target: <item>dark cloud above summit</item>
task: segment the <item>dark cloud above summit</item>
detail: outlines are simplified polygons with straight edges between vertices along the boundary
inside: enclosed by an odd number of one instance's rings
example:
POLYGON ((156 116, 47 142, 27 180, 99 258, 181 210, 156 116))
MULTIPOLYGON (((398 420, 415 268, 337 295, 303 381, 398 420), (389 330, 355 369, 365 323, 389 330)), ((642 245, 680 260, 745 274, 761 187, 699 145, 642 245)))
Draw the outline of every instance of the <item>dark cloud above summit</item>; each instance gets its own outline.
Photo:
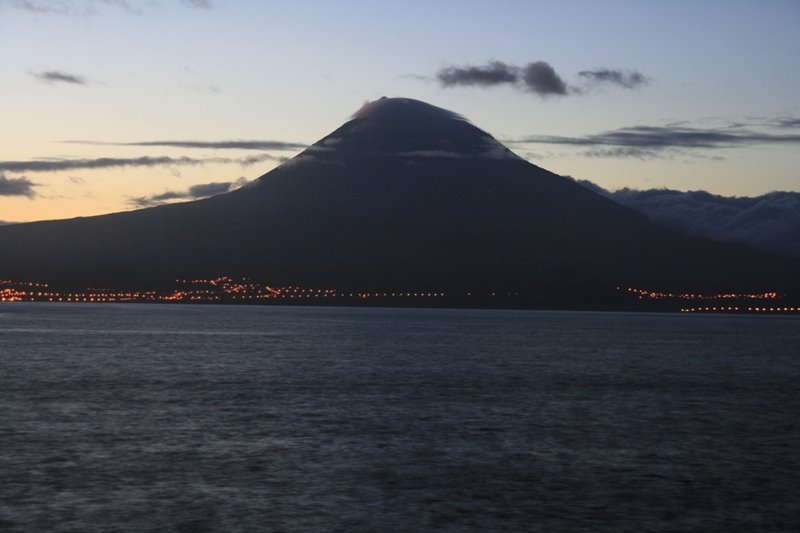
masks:
POLYGON ((24 177, 14 178, 7 177, 0 171, 0 197, 5 196, 21 196, 31 198, 37 195, 34 190, 35 183, 24 177))
POLYGON ((500 61, 491 61, 484 65, 472 65, 444 68, 438 71, 437 78, 443 87, 468 86, 490 87, 500 85, 511 85, 536 94, 540 96, 559 95, 566 95, 568 91, 568 86, 551 65, 543 61, 538 61, 530 63, 523 67, 514 66, 500 61))
MULTIPOLYGON (((542 97, 553 96, 579 95, 586 93, 587 89, 571 85, 547 62, 541 60, 529 63, 522 67, 495 60, 482 65, 453 66, 440 69, 435 76, 443 88, 450 88, 460 86, 475 86, 484 88, 502 85, 512 86, 542 97)), ((637 70, 602 69, 590 71, 583 71, 578 74, 584 81, 589 81, 592 86, 605 83, 628 89, 638 88, 647 82, 648 78, 637 70)))
POLYGON ((514 84, 518 82, 520 77, 519 68, 500 61, 491 61, 487 65, 479 66, 450 67, 442 69, 437 73, 437 77, 443 87, 464 86, 470 86, 475 85, 485 87, 503 84, 514 84))
POLYGON ((242 150, 295 150, 307 148, 305 144, 281 141, 263 140, 234 140, 212 141, 172 140, 143 141, 131 142, 109 142, 78 140, 69 140, 61 142, 72 144, 79 144, 113 146, 133 146, 156 147, 166 147, 196 149, 216 149, 225 150, 229 149, 242 150))
POLYGON ((278 158, 269 154, 261 154, 240 158, 195 158, 187 157, 147 156, 132 158, 119 158, 105 157, 90 159, 51 159, 20 161, 0 161, 0 171, 23 172, 52 172, 93 169, 137 167, 178 166, 193 166, 209 164, 227 164, 236 163, 245 166, 268 160, 278 160, 278 158))
POLYGON ((62 83, 85 86, 87 83, 86 78, 80 75, 72 74, 57 70, 48 70, 50 71, 32 72, 31 75, 42 82, 49 83, 62 83))
POLYGON ((716 195, 703 191, 684 192, 666 189, 635 190, 627 188, 611 192, 587 181, 578 181, 583 185, 623 205, 644 213, 657 224, 689 235, 700 236, 722 241, 740 243, 766 251, 800 258, 800 192, 772 192, 758 197, 728 197, 716 195))
POLYGON ((194 185, 183 191, 167 191, 149 196, 128 198, 128 203, 138 208, 151 207, 168 203, 174 200, 196 200, 210 197, 225 193, 240 187, 247 183, 247 179, 241 178, 239 180, 228 182, 214 182, 194 185))
POLYGON ((629 89, 641 87, 649 82, 648 78, 643 74, 636 70, 604 69, 597 69, 599 70, 582 71, 577 74, 593 83, 607 83, 629 89))
POLYGON ((521 79, 528 90, 541 96, 554 95, 566 95, 568 91, 567 85, 561 77, 557 74, 552 66, 542 60, 536 62, 527 64, 522 71, 521 79))

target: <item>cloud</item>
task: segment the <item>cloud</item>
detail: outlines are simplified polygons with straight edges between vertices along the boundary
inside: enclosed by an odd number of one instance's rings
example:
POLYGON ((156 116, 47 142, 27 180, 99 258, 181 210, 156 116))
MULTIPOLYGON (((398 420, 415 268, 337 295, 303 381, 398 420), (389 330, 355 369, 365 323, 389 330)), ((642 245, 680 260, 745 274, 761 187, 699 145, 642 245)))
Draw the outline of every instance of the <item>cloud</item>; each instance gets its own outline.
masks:
POLYGON ((22 161, 0 161, 0 172, 6 171, 19 172, 55 172, 88 169, 120 168, 131 167, 182 166, 193 166, 209 164, 228 164, 235 163, 246 166, 269 160, 278 160, 278 158, 269 154, 262 154, 241 158, 200 158, 180 157, 176 158, 164 156, 155 157, 147 156, 132 158, 111 158, 107 157, 91 159, 53 159, 22 161))
MULTIPOLYGON (((562 96, 583 94, 588 91, 579 87, 572 86, 557 73, 553 66, 544 61, 531 62, 522 67, 495 60, 482 65, 470 65, 441 68, 435 76, 443 88, 463 86, 491 87, 501 85, 506 85, 544 97, 555 95, 562 96)), ((626 89, 635 89, 645 84, 650 80, 638 70, 599 69, 590 71, 582 71, 577 74, 592 85, 607 83, 626 89)))
POLYGON ((23 161, 0 161, 0 171, 29 172, 53 172, 69 170, 94 169, 125 167, 150 167, 166 165, 198 165, 215 161, 189 158, 185 157, 176 158, 166 157, 152 157, 147 156, 135 158, 107 158, 109 157, 90 159, 54 159, 23 161))
POLYGON ((541 96, 556 95, 567 95, 567 85, 561 77, 557 74, 552 66, 545 62, 541 61, 528 64, 524 67, 521 78, 528 90, 541 96))
POLYGON ((230 163, 234 162, 239 164, 243 166, 248 166, 262 162, 267 161, 276 161, 281 162, 286 158, 274 156, 270 154, 260 154, 258 155, 253 155, 235 159, 225 159, 226 162, 230 163))
MULTIPOLYGON (((80 17, 96 15, 99 6, 108 6, 121 8, 133 14, 139 14, 143 12, 141 7, 147 5, 158 5, 154 2, 145 2, 140 0, 132 3, 126 0, 13 0, 12 7, 37 14, 75 16, 80 17)), ((181 0, 181 4, 195 8, 212 8, 212 0, 181 0)))
POLYGON ((13 7, 23 10, 38 13, 46 13, 51 12, 58 8, 58 4, 53 2, 29 0, 14 0, 13 7))
POLYGON ((665 150, 657 149, 648 149, 632 147, 616 147, 612 148, 595 148, 584 151, 582 155, 591 158, 620 158, 645 160, 665 157, 665 150))
POLYGON ((209 9, 213 7, 211 0, 181 0, 181 3, 190 7, 198 8, 209 9))
POLYGON ((198 93, 221 94, 223 93, 222 89, 218 86, 213 84, 182 84, 182 87, 198 93))
POLYGON ((121 143, 79 140, 69 140, 61 142, 73 144, 103 145, 110 146, 134 146, 157 147, 168 147, 194 149, 213 149, 262 150, 292 150, 303 149, 308 146, 304 144, 280 141, 262 140, 234 140, 212 141, 172 140, 148 141, 144 141, 121 143))
POLYGON ((528 64, 522 68, 499 61, 490 61, 485 65, 441 68, 437 73, 437 78, 442 86, 446 88, 458 86, 473 86, 488 87, 500 85, 513 85, 541 96, 556 95, 567 95, 568 87, 565 81, 557 74, 552 66, 542 60, 528 64))
POLYGON ((476 85, 484 87, 503 84, 514 84, 518 82, 520 77, 519 68, 507 64, 500 61, 491 61, 487 65, 483 66, 450 67, 439 70, 436 75, 443 87, 464 86, 471 86, 476 85))
POLYGON ((90 0, 85 0, 81 3, 74 0, 14 0, 13 5, 15 8, 39 14, 57 14, 61 15, 78 14, 89 14, 93 13, 93 2, 90 0))
POLYGON ((128 203, 138 208, 151 207, 168 203, 173 200, 196 200, 210 197, 225 193, 238 188, 247 183, 247 179, 241 178, 231 182, 214 182, 194 185, 183 191, 166 191, 162 193, 141 197, 132 197, 128 199, 128 203))
POLYGON ((22 196, 32 198, 36 195, 34 189, 36 184, 24 177, 16 178, 8 178, 2 173, 0 173, 0 196, 22 196))
POLYGON ((649 82, 648 77, 636 70, 603 69, 588 71, 580 71, 578 75, 594 83, 607 83, 630 89, 637 88, 646 84, 649 82))
POLYGON ((85 86, 87 83, 86 79, 82 76, 61 71, 55 70, 50 71, 32 72, 31 75, 43 82, 48 83, 65 83, 85 86))
POLYGON ((743 146, 770 144, 775 145, 800 143, 800 134, 772 133, 756 131, 742 127, 712 128, 675 127, 671 126, 634 126, 600 133, 577 137, 535 135, 509 141, 510 144, 541 144, 566 145, 593 148, 584 154, 591 157, 659 157, 666 151, 678 149, 719 149, 743 146))
POLYGON ((583 185, 623 205, 644 213, 659 225, 691 235, 700 236, 722 241, 740 243, 769 252, 800 257, 800 192, 772 192, 758 197, 728 197, 716 195, 703 191, 684 192, 666 189, 635 190, 627 188, 610 192, 588 181, 578 181, 583 185))
POLYGON ((228 192, 233 184, 233 182, 212 182, 212 183, 193 185, 188 190, 188 196, 194 198, 199 198, 212 196, 226 192, 228 192))
POLYGON ((800 127, 800 118, 794 117, 780 117, 775 119, 775 123, 780 127, 787 128, 796 128, 800 127))

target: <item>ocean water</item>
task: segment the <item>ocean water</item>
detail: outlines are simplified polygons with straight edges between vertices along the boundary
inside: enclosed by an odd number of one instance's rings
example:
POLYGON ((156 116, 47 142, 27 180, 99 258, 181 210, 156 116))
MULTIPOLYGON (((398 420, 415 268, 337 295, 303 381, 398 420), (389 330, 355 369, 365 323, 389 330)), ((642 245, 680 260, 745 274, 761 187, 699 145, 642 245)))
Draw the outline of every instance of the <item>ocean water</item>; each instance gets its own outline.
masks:
POLYGON ((8 304, 0 306, 0 531, 790 531, 800 529, 800 319, 792 317, 463 310, 135 305, 8 304))

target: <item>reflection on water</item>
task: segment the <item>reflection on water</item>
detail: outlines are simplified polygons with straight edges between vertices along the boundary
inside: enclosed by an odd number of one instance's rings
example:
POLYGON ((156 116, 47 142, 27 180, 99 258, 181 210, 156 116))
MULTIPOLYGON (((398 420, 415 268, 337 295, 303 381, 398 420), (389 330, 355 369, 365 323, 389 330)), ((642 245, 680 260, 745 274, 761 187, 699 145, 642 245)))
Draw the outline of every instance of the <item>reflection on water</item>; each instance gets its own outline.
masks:
POLYGON ((800 522, 798 426, 800 321, 792 317, 703 316, 448 310, 16 304, 3 306, 0 329, 0 529, 12 531, 203 530, 608 530, 790 530, 800 522))

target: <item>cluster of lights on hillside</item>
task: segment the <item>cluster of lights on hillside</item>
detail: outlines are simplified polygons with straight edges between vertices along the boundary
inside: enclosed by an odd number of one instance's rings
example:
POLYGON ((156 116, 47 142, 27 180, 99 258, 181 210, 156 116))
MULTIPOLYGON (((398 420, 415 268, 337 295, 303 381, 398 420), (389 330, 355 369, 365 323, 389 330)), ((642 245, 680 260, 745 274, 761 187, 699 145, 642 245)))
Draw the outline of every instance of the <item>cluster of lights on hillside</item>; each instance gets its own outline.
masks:
MULTIPOLYGON (((432 291, 346 291, 330 288, 312 288, 297 286, 272 286, 245 278, 233 278, 226 275, 207 279, 177 279, 170 289, 160 291, 150 290, 128 291, 91 288, 79 291, 63 291, 50 287, 47 283, 0 280, 0 302, 127 303, 308 303, 350 304, 367 303, 409 305, 424 305, 430 302, 447 303, 446 292, 432 291)), ((784 296, 774 292, 752 293, 717 293, 713 294, 664 292, 634 288, 619 288, 624 292, 639 301, 650 302, 675 303, 673 310, 685 313, 800 313, 800 308, 780 303, 784 296)), ((510 292, 503 295, 516 299, 520 293, 510 292)), ((484 296, 499 297, 499 293, 489 292, 484 296)), ((465 296, 473 297, 471 292, 465 296)))
POLYGON ((46 283, 26 282, 21 282, 9 280, 0 280, 0 302, 18 302, 22 301, 41 302, 118 302, 122 303, 129 302, 159 302, 159 294, 154 291, 117 291, 101 289, 87 289, 83 291, 61 291, 53 289, 46 283))
POLYGON ((690 293, 676 293, 653 291, 636 288, 626 288, 627 292, 638 297, 640 299, 649 299, 656 300, 665 299, 688 300, 771 300, 778 299, 779 295, 775 292, 753 293, 718 293, 712 294, 690 293))
POLYGON ((274 287, 245 278, 237 279, 226 276, 207 279, 176 280, 174 289, 162 292, 156 291, 122 291, 98 289, 88 289, 81 291, 62 291, 56 290, 43 283, 0 280, 0 301, 9 302, 30 301, 34 302, 139 303, 166 303, 183 302, 206 303, 242 303, 333 300, 360 301, 382 299, 433 299, 445 297, 445 292, 421 291, 369 292, 361 291, 344 291, 335 289, 307 288, 296 286, 274 287))
POLYGON ((679 307, 680 313, 800 313, 800 307, 776 305, 784 297, 775 292, 751 293, 718 293, 712 294, 690 293, 676 293, 653 291, 636 288, 627 288, 626 291, 640 300, 672 300, 684 302, 703 301, 705 305, 679 307))

